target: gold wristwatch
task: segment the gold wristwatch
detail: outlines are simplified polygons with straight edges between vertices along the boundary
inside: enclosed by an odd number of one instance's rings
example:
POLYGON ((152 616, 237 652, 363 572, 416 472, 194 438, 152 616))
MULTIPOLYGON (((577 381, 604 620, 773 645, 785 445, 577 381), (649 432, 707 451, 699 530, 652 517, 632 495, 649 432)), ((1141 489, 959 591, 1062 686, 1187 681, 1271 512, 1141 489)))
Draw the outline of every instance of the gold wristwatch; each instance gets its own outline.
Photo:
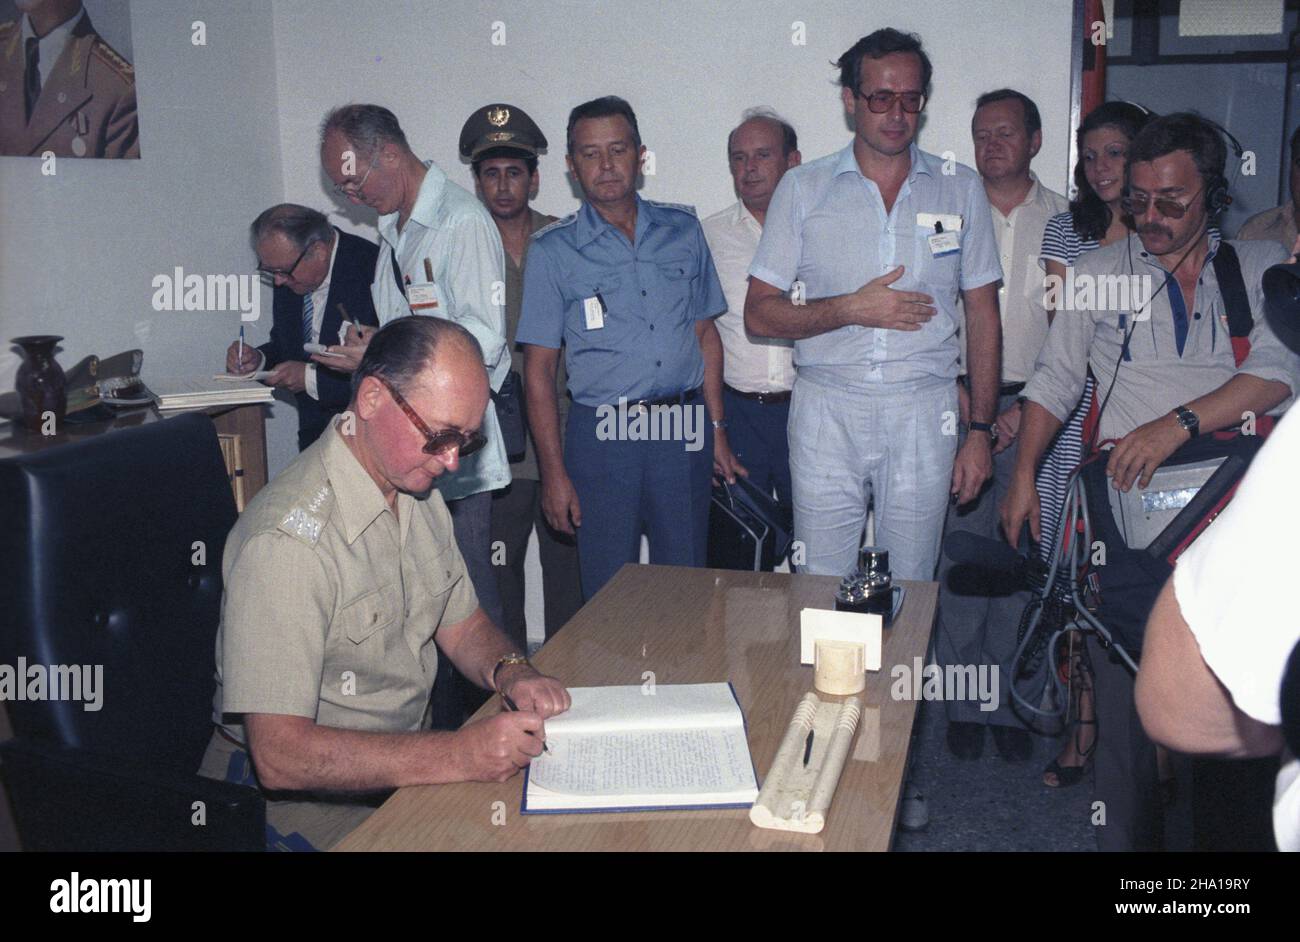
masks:
POLYGON ((512 652, 502 656, 497 662, 494 667, 491 676, 492 688, 499 693, 500 689, 497 682, 497 676, 501 668, 508 665, 523 664, 531 667, 531 663, 527 657, 516 652, 512 652))

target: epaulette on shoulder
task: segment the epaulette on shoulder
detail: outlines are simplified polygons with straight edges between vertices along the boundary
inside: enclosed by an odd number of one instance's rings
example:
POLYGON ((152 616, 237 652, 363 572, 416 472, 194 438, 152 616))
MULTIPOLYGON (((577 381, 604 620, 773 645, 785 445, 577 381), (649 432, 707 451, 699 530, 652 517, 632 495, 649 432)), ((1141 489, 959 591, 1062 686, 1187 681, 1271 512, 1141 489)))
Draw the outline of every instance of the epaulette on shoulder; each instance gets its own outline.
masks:
POLYGON ((577 213, 572 213, 543 227, 532 234, 531 238, 536 239, 554 230, 568 226, 576 222, 577 217, 577 213))
POLYGON ((134 67, 102 39, 97 37, 92 47, 92 53, 96 55, 113 71, 127 83, 134 83, 134 67))
POLYGON ((695 207, 691 205, 649 200, 645 200, 651 205, 660 208, 678 211, 695 218, 699 218, 695 207))
POLYGON ((305 500, 294 504, 280 521, 277 528, 309 545, 314 545, 318 542, 326 522, 335 505, 335 497, 331 487, 327 484, 322 484, 319 489, 305 500))

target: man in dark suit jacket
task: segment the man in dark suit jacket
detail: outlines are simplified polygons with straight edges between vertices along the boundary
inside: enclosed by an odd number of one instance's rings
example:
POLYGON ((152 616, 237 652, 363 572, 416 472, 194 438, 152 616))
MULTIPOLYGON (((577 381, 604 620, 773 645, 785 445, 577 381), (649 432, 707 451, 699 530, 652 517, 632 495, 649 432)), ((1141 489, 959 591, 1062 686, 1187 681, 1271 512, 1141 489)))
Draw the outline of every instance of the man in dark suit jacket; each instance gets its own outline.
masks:
POLYGON ((314 364, 302 347, 309 342, 333 347, 346 342, 341 327, 345 319, 361 329, 378 327, 370 291, 379 250, 373 242, 339 231, 318 211, 294 204, 280 204, 263 212, 252 224, 252 241, 259 261, 258 270, 274 279, 273 320, 270 341, 257 347, 244 346, 241 361, 238 341, 230 346, 227 357, 227 372, 270 371, 261 381, 295 393, 299 412, 299 450, 305 449, 318 438, 332 417, 343 411, 350 399, 350 357, 340 356, 337 369, 314 364))

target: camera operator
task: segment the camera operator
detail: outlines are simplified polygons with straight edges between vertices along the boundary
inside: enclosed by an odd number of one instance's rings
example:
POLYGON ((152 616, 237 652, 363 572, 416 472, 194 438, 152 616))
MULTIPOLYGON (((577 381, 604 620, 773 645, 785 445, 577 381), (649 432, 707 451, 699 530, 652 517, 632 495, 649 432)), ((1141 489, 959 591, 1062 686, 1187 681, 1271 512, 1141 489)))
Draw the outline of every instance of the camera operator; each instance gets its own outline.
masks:
MULTIPOLYGON (((1118 279, 1146 276, 1150 288, 1128 307, 1095 303, 1090 310, 1059 310, 1028 386, 1013 481, 1001 511, 1003 530, 1014 544, 1027 524, 1034 539, 1041 539, 1034 470, 1053 437, 1080 398, 1089 365, 1098 381, 1100 440, 1119 440, 1107 459, 1106 472, 1116 489, 1145 488, 1157 467, 1193 436, 1240 424, 1248 415, 1263 416, 1289 402, 1300 381, 1300 358, 1286 349, 1265 323, 1261 281, 1264 270, 1286 256, 1281 246, 1263 242, 1223 242, 1211 225, 1212 215, 1226 206, 1225 145, 1215 126, 1193 114, 1167 115, 1148 124, 1130 144, 1123 210, 1133 217, 1139 243, 1132 235, 1081 257, 1075 265, 1075 284, 1111 285, 1118 279), (1234 248, 1253 320, 1247 355, 1238 363, 1229 335, 1225 303, 1212 262, 1226 244, 1234 248)), ((1142 732, 1133 704, 1132 677, 1091 640, 1100 731, 1095 763, 1095 799, 1105 802, 1106 824, 1097 831, 1101 850, 1158 849, 1162 837, 1154 745, 1142 732)))

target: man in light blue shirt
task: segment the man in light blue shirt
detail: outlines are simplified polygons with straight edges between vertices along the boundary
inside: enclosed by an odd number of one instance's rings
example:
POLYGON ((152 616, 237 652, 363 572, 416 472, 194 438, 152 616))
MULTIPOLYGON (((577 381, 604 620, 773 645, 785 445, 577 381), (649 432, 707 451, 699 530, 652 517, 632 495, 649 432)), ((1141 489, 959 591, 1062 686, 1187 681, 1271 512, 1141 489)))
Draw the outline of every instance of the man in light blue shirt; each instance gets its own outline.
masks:
POLYGON ((542 510, 553 528, 577 535, 584 599, 593 596, 625 563, 638 561, 641 533, 649 537, 651 562, 678 565, 705 565, 711 470, 731 480, 741 469, 727 444, 722 402, 722 346, 712 319, 726 310, 726 301, 699 222, 692 208, 643 200, 635 192, 642 147, 634 113, 626 101, 612 96, 578 105, 569 115, 567 165, 584 190, 581 210, 536 233, 529 250, 517 342, 524 345, 528 409, 542 480, 542 510), (554 377, 563 340, 572 400, 561 452, 554 377))
MULTIPOLYGON (((321 128, 321 165, 338 192, 354 203, 367 205, 378 211, 379 252, 371 291, 380 326, 402 316, 419 315, 446 318, 467 329, 481 345, 492 389, 497 392, 511 369, 504 320, 504 255, 499 233, 489 214, 473 194, 454 183, 431 161, 421 161, 411 150, 394 114, 381 106, 352 103, 329 112, 321 128)), ((504 624, 490 544, 491 491, 509 484, 511 475, 494 404, 489 404, 481 427, 488 443, 437 483, 452 516, 456 538, 480 602, 495 625, 504 624)), ((330 350, 359 360, 363 345, 345 344, 330 350)), ((461 717, 440 715, 439 720, 459 726, 461 717)), ((316 356, 312 358, 327 364, 339 361, 316 356)), ((454 686, 443 682, 444 692, 454 686)))
POLYGON ((1002 276, 987 198, 975 172, 920 151, 913 142, 932 70, 917 38, 886 28, 863 38, 840 59, 843 104, 856 125, 853 143, 844 150, 788 171, 772 197, 761 241, 751 267, 745 322, 755 335, 795 339, 796 377, 789 426, 796 538, 804 543, 807 572, 841 576, 853 570, 870 503, 875 507, 875 542, 889 550, 895 579, 933 580, 949 494, 962 504, 976 496, 991 474, 990 433, 997 403, 1001 335, 996 290, 1002 276), (971 428, 979 430, 958 447, 958 290, 966 309, 971 381, 971 428))

